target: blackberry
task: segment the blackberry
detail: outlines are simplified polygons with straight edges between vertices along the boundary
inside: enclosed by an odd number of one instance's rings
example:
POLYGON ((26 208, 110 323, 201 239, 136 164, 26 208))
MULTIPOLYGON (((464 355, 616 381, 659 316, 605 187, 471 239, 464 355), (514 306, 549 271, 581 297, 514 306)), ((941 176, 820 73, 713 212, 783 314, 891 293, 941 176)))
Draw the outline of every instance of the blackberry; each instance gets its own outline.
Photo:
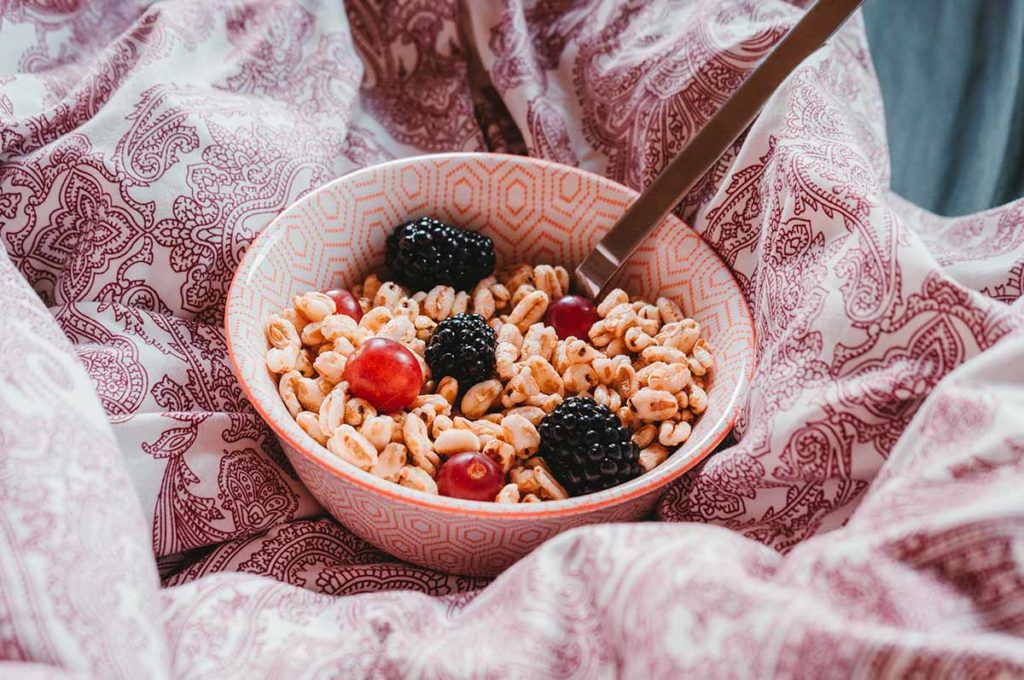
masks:
POLYGON ((418 290, 428 290, 437 285, 449 285, 461 290, 470 290, 481 280, 493 272, 496 260, 493 242, 490 238, 482 234, 457 228, 430 217, 423 217, 397 226, 388 237, 386 243, 386 264, 392 279, 418 290))
POLYGON ((572 495, 581 495, 600 491, 628 481, 642 474, 638 459, 639 452, 628 431, 608 408, 587 397, 569 397, 543 419, 539 427, 540 443, 538 454, 546 461, 554 475, 572 495))
POLYGON ((425 359, 431 370, 432 378, 438 381, 444 376, 451 376, 457 380, 463 389, 482 381, 492 378, 495 372, 495 359, 496 337, 495 331, 487 324, 483 317, 477 314, 460 313, 443 320, 436 326, 427 345, 425 359))

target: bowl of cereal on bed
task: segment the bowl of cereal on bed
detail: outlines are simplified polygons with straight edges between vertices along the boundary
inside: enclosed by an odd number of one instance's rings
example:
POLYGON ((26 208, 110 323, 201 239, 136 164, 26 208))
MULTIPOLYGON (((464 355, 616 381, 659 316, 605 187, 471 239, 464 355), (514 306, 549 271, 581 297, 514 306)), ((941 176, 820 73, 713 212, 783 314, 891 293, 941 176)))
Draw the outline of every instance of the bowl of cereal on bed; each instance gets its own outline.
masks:
POLYGON ((451 573, 496 574, 548 538, 576 525, 644 519, 669 485, 713 451, 730 430, 754 368, 754 329, 743 295, 728 268, 696 233, 672 215, 634 253, 608 293, 593 301, 572 293, 569 273, 635 198, 636 192, 597 175, 555 163, 519 156, 461 153, 408 158, 356 171, 306 195, 279 215, 247 250, 229 291, 225 321, 229 352, 244 394, 277 435, 296 473, 326 510, 361 538, 404 560, 451 573))

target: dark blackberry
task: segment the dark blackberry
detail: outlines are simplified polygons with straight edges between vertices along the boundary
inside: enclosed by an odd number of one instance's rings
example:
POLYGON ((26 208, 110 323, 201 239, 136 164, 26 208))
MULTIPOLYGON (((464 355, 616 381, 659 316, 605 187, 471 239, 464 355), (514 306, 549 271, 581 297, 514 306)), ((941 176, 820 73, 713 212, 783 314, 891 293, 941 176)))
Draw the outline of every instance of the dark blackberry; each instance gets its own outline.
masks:
POLYGON ((423 217, 397 226, 388 237, 386 243, 386 264, 392 279, 418 290, 428 290, 437 285, 448 285, 463 290, 471 290, 479 281, 492 273, 496 262, 493 241, 483 234, 456 228, 431 217, 423 217))
POLYGON ((483 317, 477 314, 460 313, 443 320, 435 328, 426 348, 425 359, 431 370, 432 378, 438 382, 443 376, 451 376, 459 382, 460 388, 465 389, 479 382, 492 378, 495 372, 496 332, 487 324, 483 317))
POLYGON ((538 453, 548 464, 553 474, 572 495, 581 495, 600 491, 628 481, 640 475, 641 471, 638 460, 639 451, 628 430, 607 407, 585 397, 569 397, 544 418, 539 426, 540 444, 538 453))

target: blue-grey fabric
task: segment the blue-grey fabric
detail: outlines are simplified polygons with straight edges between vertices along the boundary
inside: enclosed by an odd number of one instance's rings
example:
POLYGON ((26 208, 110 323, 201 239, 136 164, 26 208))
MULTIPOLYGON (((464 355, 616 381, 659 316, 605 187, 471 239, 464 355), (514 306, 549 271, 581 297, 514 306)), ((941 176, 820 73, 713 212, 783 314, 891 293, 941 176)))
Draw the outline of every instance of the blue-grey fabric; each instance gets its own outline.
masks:
POLYGON ((893 189, 902 196, 941 215, 962 215, 995 206, 1024 195, 1024 0, 866 0, 864 11, 870 47, 883 94, 891 153, 893 189))

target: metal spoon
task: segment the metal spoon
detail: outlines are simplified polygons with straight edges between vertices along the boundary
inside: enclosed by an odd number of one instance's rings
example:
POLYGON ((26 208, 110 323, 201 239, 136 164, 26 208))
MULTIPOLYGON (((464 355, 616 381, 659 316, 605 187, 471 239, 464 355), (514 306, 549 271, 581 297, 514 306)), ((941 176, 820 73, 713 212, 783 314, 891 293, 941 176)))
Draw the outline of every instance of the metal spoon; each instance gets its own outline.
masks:
POLYGON ((755 68, 721 108, 639 196, 576 269, 574 275, 579 292, 596 300, 630 255, 750 124, 770 97, 797 66, 826 42, 861 4, 863 0, 818 0, 760 64, 755 68))

